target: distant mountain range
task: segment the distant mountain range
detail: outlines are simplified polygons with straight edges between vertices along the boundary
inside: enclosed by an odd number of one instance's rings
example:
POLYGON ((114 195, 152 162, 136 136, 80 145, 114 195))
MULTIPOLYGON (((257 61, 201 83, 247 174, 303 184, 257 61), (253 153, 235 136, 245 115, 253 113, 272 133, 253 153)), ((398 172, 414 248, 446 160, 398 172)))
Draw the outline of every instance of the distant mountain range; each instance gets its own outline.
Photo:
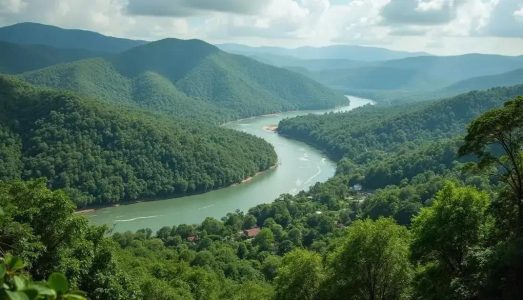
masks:
POLYGON ((494 87, 501 86, 506 86, 519 84, 523 83, 523 68, 501 74, 484 76, 475 77, 460 81, 453 84, 445 88, 444 90, 453 93, 458 93, 466 91, 475 90, 482 90, 494 87))
POLYGON ((127 50, 133 47, 147 43, 146 41, 134 40, 105 36, 95 32, 75 29, 64 29, 59 27, 35 23, 26 22, 0 28, 0 41, 26 45, 33 44, 43 45, 60 48, 82 49, 97 52, 116 53, 127 50))
POLYGON ((122 53, 103 58, 93 58, 55 65, 49 67, 20 74, 20 78, 37 85, 70 90, 82 95, 116 103, 137 105, 145 109, 180 117, 201 118, 217 122, 255 115, 287 110, 326 108, 346 103, 345 97, 302 75, 283 69, 267 65, 245 57, 224 52, 216 47, 199 40, 188 40, 166 39, 135 47, 122 53))
POLYGON ((454 95, 471 90, 523 83, 518 69, 523 69, 523 56, 515 57, 495 55, 473 54, 454 56, 433 56, 423 52, 405 52, 373 47, 342 45, 322 47, 302 47, 293 49, 273 47, 252 47, 236 44, 222 44, 216 47, 202 41, 169 39, 153 42, 116 38, 89 31, 68 29, 34 23, 22 23, 0 28, 0 73, 16 74, 34 84, 66 89, 85 95, 123 104, 137 105, 145 109, 176 116, 199 117, 217 122, 253 115, 286 110, 324 108, 344 103, 343 93, 370 97, 377 100, 407 102, 454 95))
POLYGON ((375 47, 370 47, 351 45, 337 45, 321 47, 306 47, 292 48, 270 47, 253 47, 237 44, 219 44, 218 47, 223 50, 232 53, 258 57, 283 56, 299 59, 313 60, 322 59, 342 59, 358 61, 377 61, 397 59, 418 56, 425 56, 430 54, 423 52, 416 52, 396 51, 388 49, 375 47))
POLYGON ((0 73, 14 74, 37 69, 42 68, 56 64, 78 60, 91 57, 103 56, 106 54, 82 49, 64 49, 41 45, 23 45, 4 42, 0 42, 0 73))

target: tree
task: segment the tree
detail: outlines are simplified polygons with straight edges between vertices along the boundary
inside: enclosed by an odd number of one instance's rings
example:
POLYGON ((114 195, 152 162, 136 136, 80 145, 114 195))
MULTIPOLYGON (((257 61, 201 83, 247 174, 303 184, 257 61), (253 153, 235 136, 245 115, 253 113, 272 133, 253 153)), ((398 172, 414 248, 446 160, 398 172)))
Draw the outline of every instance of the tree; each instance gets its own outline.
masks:
POLYGON ((459 155, 473 154, 477 155, 479 159, 478 167, 484 168, 493 164, 497 164, 502 170, 501 174, 504 180, 510 189, 511 197, 507 197, 513 207, 515 214, 516 225, 520 234, 523 234, 523 154, 522 150, 523 146, 523 96, 519 96, 505 103, 504 107, 497 109, 490 110, 474 120, 469 126, 464 145, 459 150, 459 155))
POLYGON ((417 280, 417 294, 424 299, 445 299, 468 298, 474 295, 478 290, 477 286, 469 286, 477 283, 476 268, 473 258, 480 249, 485 235, 485 229, 490 222, 488 211, 489 199, 487 194, 478 191, 472 187, 461 187, 449 181, 436 195, 431 207, 423 208, 420 213, 413 221, 412 226, 413 240, 411 249, 414 262, 418 263, 420 268, 417 280))
POLYGON ((260 251, 271 251, 273 250, 274 240, 274 235, 270 229, 268 228, 263 228, 254 239, 253 241, 255 245, 257 245, 260 249, 260 251))
POLYGON ((381 218, 375 221, 369 219, 355 221, 348 229, 340 245, 329 258, 329 266, 330 272, 326 287, 325 298, 334 299, 367 299, 371 300, 380 299, 404 299, 408 294, 411 275, 411 266, 409 262, 409 232, 405 227, 398 225, 390 218, 381 218))
POLYGON ((315 299, 324 276, 323 272, 322 259, 319 254, 310 251, 297 249, 283 256, 282 266, 278 269, 278 274, 275 279, 276 293, 276 299, 287 300, 306 300, 315 299))
POLYGON ((70 291, 69 284, 65 276, 60 273, 52 273, 45 282, 35 282, 23 275, 23 270, 25 263, 19 258, 8 255, 1 258, 0 269, 0 298, 3 299, 24 299, 31 300, 44 299, 53 300, 57 299, 64 300, 85 300, 83 293, 77 291, 73 292, 70 291))

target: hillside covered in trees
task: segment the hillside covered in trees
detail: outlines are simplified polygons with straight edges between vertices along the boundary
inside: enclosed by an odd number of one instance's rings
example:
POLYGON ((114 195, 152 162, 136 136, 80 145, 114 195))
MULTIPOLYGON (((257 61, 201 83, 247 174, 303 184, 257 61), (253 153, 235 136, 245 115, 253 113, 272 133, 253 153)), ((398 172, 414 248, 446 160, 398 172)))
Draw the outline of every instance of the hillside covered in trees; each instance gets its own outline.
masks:
POLYGON ((134 105, 158 113, 179 117, 197 118, 217 123, 238 118, 289 110, 327 108, 347 103, 345 97, 304 76, 282 69, 259 63, 246 57, 226 53, 211 45, 199 40, 188 40, 166 39, 136 47, 109 58, 97 58, 77 61, 67 64, 62 64, 22 74, 20 78, 37 85, 70 90, 85 96, 97 98, 107 102, 134 105))
POLYGON ((106 36, 96 32, 76 29, 66 29, 55 26, 30 22, 24 22, 0 28, 0 40, 11 43, 26 45, 43 45, 56 48, 67 49, 83 49, 89 51, 105 53, 118 53, 146 43, 145 41, 133 40, 106 36))
POLYGON ((404 179, 410 179, 419 173, 430 170, 440 174, 445 170, 451 168, 455 160, 460 137, 464 132, 465 126, 477 115, 501 104, 512 97, 523 94, 523 84, 510 87, 471 92, 447 99, 413 105, 400 105, 391 107, 369 106, 345 113, 318 115, 309 115, 283 120, 279 125, 278 130, 280 134, 304 141, 324 150, 334 158, 340 161, 338 165, 338 172, 350 174, 353 183, 361 183, 366 188, 373 189, 391 184, 398 184, 404 179))
POLYGON ((394 197, 394 189, 365 196, 348 188, 346 175, 341 174, 296 196, 284 195, 270 204, 263 204, 244 212, 229 213, 221 221, 209 218, 200 224, 165 227, 154 233, 147 229, 104 237, 104 228, 89 225, 81 216, 72 214, 73 206, 61 191, 48 191, 43 181, 0 183, 0 204, 5 212, 0 221, 1 252, 9 252, 27 261, 27 269, 35 280, 42 279, 57 271, 66 275, 72 287, 84 290, 91 299, 405 299, 518 299, 522 294, 520 283, 523 267, 521 253, 523 213, 521 201, 522 181, 517 177, 521 172, 523 97, 517 97, 473 119, 460 143, 459 155, 472 155, 478 159, 471 164, 479 173, 446 174, 445 178, 436 175, 411 181, 396 187, 399 204, 409 201, 408 196, 417 199, 419 206, 414 216, 406 218, 405 226, 397 224, 397 215, 387 219, 385 214, 367 215, 367 204, 380 197, 394 197), (486 181, 465 184, 463 178, 478 176, 486 181), (491 146, 507 145, 504 151, 491 151, 491 146), (259 228, 253 237, 243 229, 259 228), (497 168, 502 162, 506 169, 497 168))
POLYGON ((61 63, 69 62, 86 58, 100 56, 100 53, 79 49, 62 49, 39 45, 21 45, 4 42, 0 42, 0 73, 9 74, 15 74, 42 68, 61 63))
POLYGON ((223 128, 185 121, 181 122, 132 110, 126 110, 63 92, 36 88, 4 75, 0 80, 0 180, 41 178, 47 178, 49 186, 54 189, 64 189, 79 206, 115 203, 147 198, 154 198, 199 193, 237 183, 245 178, 274 165, 277 159, 272 146, 260 139, 246 134, 223 128))

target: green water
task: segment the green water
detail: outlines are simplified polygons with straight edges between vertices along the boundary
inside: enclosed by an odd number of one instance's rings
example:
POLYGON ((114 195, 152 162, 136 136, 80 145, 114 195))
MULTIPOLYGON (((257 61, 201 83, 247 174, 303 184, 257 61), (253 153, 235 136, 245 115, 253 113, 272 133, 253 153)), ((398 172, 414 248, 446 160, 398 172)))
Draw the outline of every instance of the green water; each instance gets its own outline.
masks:
POLYGON ((301 142, 282 137, 278 134, 263 128, 269 125, 275 125, 284 118, 311 113, 318 113, 346 111, 373 102, 370 100, 349 96, 350 105, 336 109, 319 111, 303 111, 283 113, 275 115, 262 116, 231 122, 223 126, 249 133, 263 138, 274 146, 279 161, 277 167, 253 178, 251 181, 202 194, 164 200, 143 202, 100 209, 86 214, 90 221, 97 224, 106 224, 118 232, 130 230, 135 231, 142 228, 149 228, 156 230, 164 226, 170 226, 183 223, 199 223, 207 217, 221 218, 229 212, 239 209, 245 211, 258 204, 271 202, 281 194, 286 193, 294 194, 301 190, 305 190, 317 182, 323 182, 334 175, 336 165, 323 154, 317 150, 301 142))

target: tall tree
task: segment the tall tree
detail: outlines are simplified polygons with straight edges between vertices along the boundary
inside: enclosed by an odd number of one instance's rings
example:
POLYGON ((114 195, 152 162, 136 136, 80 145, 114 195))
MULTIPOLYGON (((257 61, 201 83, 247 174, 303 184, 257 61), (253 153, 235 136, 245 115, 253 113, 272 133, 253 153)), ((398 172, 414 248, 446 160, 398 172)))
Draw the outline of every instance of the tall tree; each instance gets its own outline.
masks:
POLYGON ((449 181, 437 194, 431 207, 423 208, 418 216, 413 220, 412 227, 413 238, 412 247, 412 258, 419 266, 418 277, 415 281, 417 287, 416 292, 421 299, 445 299, 468 298, 473 297, 478 290, 477 285, 477 269, 481 266, 476 266, 474 257, 480 252, 487 225, 490 221, 488 211, 489 202, 488 195, 479 191, 472 187, 461 187, 449 181))
POLYGON ((278 270, 278 274, 275 280, 276 290, 276 299, 287 300, 310 300, 315 299, 321 283, 323 279, 323 270, 322 259, 319 254, 310 251, 297 249, 285 255, 281 266, 278 270))
POLYGON ((473 154, 477 155, 479 159, 478 167, 483 168, 495 164, 501 169, 501 174, 510 189, 510 195, 507 199, 515 212, 515 226, 521 235, 523 231, 523 120, 523 96, 519 96, 505 103, 504 107, 498 109, 494 109, 485 113, 473 121, 468 128, 468 132, 465 138, 465 143, 459 150, 460 155, 473 154))
POLYGON ((411 266, 409 262, 409 231, 404 227, 396 224, 391 218, 381 218, 375 221, 369 219, 356 221, 349 227, 341 245, 336 249, 329 262, 330 270, 329 278, 326 286, 327 294, 322 298, 339 299, 366 299, 370 300, 403 299, 407 298, 411 274, 411 266))

